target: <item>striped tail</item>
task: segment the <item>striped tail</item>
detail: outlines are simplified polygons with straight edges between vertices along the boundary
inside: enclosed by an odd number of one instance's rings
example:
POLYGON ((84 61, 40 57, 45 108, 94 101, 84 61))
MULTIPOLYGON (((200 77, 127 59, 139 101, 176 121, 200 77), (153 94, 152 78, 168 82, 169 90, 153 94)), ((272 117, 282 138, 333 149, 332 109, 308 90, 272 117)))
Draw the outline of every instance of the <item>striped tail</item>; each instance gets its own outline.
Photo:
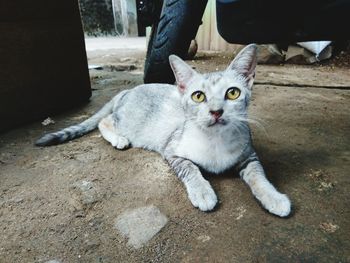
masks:
POLYGON ((95 129, 100 121, 105 117, 111 113, 112 113, 113 107, 116 102, 120 98, 124 95, 126 91, 120 93, 116 96, 109 102, 105 105, 96 113, 93 116, 79 124, 71 126, 60 131, 52 133, 47 134, 42 137, 35 142, 35 146, 46 146, 55 145, 77 138, 82 136, 95 129))

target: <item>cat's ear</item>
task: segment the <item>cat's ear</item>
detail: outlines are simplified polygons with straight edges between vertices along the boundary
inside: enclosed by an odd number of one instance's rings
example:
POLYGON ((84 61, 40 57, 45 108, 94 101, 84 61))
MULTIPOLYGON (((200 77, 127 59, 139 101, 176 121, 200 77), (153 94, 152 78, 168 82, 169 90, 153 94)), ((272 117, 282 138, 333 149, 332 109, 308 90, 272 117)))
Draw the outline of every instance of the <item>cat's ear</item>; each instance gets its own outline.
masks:
POLYGON ((183 93, 185 91, 187 84, 191 78, 192 78, 198 73, 194 70, 185 62, 182 59, 175 55, 170 55, 169 58, 170 65, 174 73, 179 90, 183 93))
POLYGON ((253 85, 254 80, 255 76, 255 70, 257 63, 257 45, 253 44, 250 44, 241 50, 236 56, 227 69, 227 71, 235 71, 242 75, 246 78, 248 85, 250 89, 253 85))

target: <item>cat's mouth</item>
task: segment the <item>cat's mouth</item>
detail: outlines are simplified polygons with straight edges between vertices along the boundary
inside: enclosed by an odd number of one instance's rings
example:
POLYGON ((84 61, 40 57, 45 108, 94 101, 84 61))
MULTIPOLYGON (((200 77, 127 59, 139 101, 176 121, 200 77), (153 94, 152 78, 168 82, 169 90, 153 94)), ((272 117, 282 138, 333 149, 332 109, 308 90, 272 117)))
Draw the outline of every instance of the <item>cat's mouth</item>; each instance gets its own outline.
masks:
POLYGON ((217 119, 215 119, 207 126, 210 127, 211 127, 219 125, 226 125, 227 122, 223 119, 221 118, 217 119))

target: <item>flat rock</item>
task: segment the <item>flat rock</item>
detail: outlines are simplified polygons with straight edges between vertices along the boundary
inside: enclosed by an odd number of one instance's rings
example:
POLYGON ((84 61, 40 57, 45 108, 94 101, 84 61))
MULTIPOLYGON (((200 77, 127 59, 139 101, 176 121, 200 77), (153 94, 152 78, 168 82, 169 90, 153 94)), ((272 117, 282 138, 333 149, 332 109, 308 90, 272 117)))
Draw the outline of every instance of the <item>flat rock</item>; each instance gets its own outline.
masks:
POLYGON ((86 205, 88 206, 93 204, 97 202, 101 199, 101 195, 98 190, 94 183, 86 180, 82 180, 82 181, 75 182, 72 186, 72 188, 74 191, 73 195, 73 199, 79 201, 82 205, 86 205))
POLYGON ((137 249, 141 247, 156 235, 166 224, 168 220, 166 216, 160 212, 158 208, 152 205, 150 206, 142 207, 129 211, 127 211, 122 214, 116 219, 115 224, 116 229, 124 236, 128 238, 128 245, 129 245, 137 249))

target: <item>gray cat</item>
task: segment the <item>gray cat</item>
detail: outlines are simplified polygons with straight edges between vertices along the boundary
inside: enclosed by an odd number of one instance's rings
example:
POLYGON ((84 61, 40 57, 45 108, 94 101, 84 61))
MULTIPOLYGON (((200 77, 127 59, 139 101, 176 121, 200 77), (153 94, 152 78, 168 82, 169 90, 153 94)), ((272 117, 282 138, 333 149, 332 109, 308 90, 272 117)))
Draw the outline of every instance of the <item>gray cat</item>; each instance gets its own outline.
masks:
POLYGON ((289 216, 291 209, 291 203, 287 196, 278 192, 275 188, 267 179, 261 164, 252 146, 250 130, 248 124, 247 110, 255 75, 255 70, 257 58, 257 46, 252 44, 244 48, 236 57, 225 71, 206 74, 200 74, 174 54, 169 57, 170 64, 176 77, 177 85, 157 84, 141 85, 129 90, 122 91, 93 116, 80 124, 66 128, 58 132, 47 134, 37 141, 35 145, 42 146, 57 144, 81 136, 98 127, 103 137, 117 149, 124 149, 130 146, 143 148, 160 153, 173 169, 180 180, 184 183, 190 200, 193 205, 203 211, 210 211, 215 207, 218 201, 217 197, 209 182, 203 177, 199 168, 214 174, 221 173, 234 167, 238 170, 241 177, 249 186, 253 194, 269 212, 282 217, 289 216))

